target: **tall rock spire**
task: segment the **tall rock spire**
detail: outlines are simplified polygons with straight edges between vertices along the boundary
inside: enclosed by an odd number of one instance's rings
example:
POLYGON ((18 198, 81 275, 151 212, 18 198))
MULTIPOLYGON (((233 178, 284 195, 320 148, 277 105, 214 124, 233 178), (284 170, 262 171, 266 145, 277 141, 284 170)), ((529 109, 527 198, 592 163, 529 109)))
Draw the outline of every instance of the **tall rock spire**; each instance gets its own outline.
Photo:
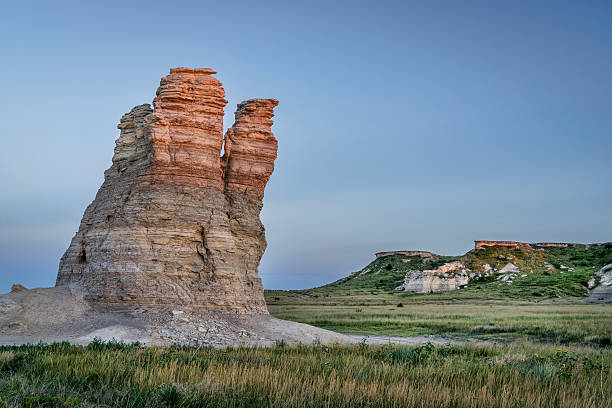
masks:
POLYGON ((186 305, 214 310, 237 310, 266 312, 262 283, 256 272, 266 246, 264 229, 259 218, 265 186, 273 170, 278 143, 271 132, 273 109, 279 102, 272 99, 252 99, 239 104, 235 124, 225 134, 225 155, 220 157, 223 146, 223 109, 227 102, 221 83, 212 76, 215 72, 209 69, 174 68, 161 81, 152 108, 148 105, 137 106, 122 117, 112 165, 105 173, 105 180, 94 200, 87 208, 77 232, 60 262, 57 286, 67 285, 89 302, 112 306, 157 306, 186 305))
POLYGON ((225 134, 225 153, 223 159, 225 168, 224 175, 226 192, 232 194, 244 194, 262 200, 265 186, 274 170, 274 163, 277 153, 277 141, 271 131, 272 121, 274 107, 278 105, 278 101, 273 99, 252 99, 239 104, 235 117, 235 123, 225 134))

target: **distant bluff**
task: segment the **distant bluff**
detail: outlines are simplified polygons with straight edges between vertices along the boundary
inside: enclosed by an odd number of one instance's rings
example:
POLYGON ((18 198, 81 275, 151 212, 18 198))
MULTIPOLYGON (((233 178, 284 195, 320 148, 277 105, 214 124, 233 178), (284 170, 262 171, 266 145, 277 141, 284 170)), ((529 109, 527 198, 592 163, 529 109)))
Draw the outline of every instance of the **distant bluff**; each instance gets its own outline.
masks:
POLYGON ((586 244, 547 242, 529 243, 509 241, 476 240, 474 244, 474 249, 461 256, 444 256, 421 250, 405 250, 378 252, 374 261, 361 270, 327 286, 341 286, 345 288, 378 289, 425 293, 469 289, 477 296, 478 291, 514 297, 575 297, 597 302, 612 302, 612 243, 586 244))

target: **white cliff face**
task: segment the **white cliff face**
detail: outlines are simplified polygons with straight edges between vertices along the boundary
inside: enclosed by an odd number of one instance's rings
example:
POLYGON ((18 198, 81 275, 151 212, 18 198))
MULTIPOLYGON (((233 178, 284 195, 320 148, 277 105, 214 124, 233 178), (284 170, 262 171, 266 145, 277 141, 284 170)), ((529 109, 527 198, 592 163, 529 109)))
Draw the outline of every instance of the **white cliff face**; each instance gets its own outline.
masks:
POLYGON ((516 273, 516 274, 520 273, 520 269, 516 265, 512 263, 508 263, 498 272, 501 274, 511 274, 516 273))
POLYGON ((469 275, 471 271, 464 266, 461 262, 451 262, 445 264, 434 270, 412 271, 407 272, 403 284, 395 289, 408 292, 425 293, 455 290, 466 286, 470 280, 469 275))
POLYGON ((515 279, 519 276, 520 270, 518 266, 513 263, 507 263, 503 268, 499 270, 499 275, 497 279, 500 281, 509 285, 511 285, 515 279))
MULTIPOLYGON (((587 298, 587 302, 595 302, 612 303, 612 264, 608 264, 599 270, 596 274, 599 278, 599 285, 592 290, 591 295, 587 298)), ((593 286, 595 283, 593 281, 593 286)))
POLYGON ((596 274, 601 277, 600 278, 600 284, 606 286, 612 286, 612 264, 609 264, 600 269, 596 274))
POLYGON ((429 293, 434 292, 456 290, 467 286, 470 281, 485 278, 495 274, 500 285, 511 285, 521 272, 518 266, 513 263, 508 263, 504 267, 497 271, 488 264, 483 265, 484 272, 475 272, 468 268, 461 261, 456 261, 447 263, 434 270, 411 270, 406 273, 403 284, 397 287, 396 290, 419 293, 429 293))

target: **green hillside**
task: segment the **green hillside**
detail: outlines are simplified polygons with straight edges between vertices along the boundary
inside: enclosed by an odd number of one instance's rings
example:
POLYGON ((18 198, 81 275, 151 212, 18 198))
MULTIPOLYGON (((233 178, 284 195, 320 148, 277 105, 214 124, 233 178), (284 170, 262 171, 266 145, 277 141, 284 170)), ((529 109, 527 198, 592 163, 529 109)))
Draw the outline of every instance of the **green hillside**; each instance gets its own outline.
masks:
POLYGON ((491 247, 471 251, 462 256, 435 256, 428 258, 396 254, 378 258, 359 271, 337 281, 317 288, 289 291, 265 290, 266 300, 270 313, 279 318, 301 322, 346 333, 407 336, 432 335, 456 338, 474 338, 507 342, 520 339, 569 344, 588 344, 601 347, 612 346, 612 304, 585 303, 590 279, 592 284, 599 283, 595 272, 605 265, 612 263, 612 242, 598 245, 574 245, 563 248, 491 247), (394 290, 403 282, 407 270, 435 269, 447 262, 459 261, 476 274, 482 274, 481 279, 472 279, 465 288, 433 293, 413 293, 394 290), (498 270, 511 262, 522 270, 511 283, 501 282, 498 275, 483 276, 485 265, 498 270))
POLYGON ((334 288, 349 289, 376 289, 393 291, 403 281, 406 271, 413 270, 434 269, 446 263, 459 259, 461 257, 447 256, 439 256, 437 255, 433 258, 424 258, 420 256, 392 255, 378 258, 359 271, 353 273, 346 277, 322 287, 328 289, 334 288))
MULTIPOLYGON (((355 272, 340 280, 309 291, 327 292, 337 290, 365 289, 387 291, 392 291, 401 284, 407 271, 418 270, 435 269, 448 262, 460 261, 475 274, 484 274, 486 265, 498 271, 510 263, 518 266, 521 272, 510 284, 500 283, 495 272, 490 275, 473 278, 466 288, 455 291, 452 296, 487 296, 521 298, 564 297, 586 297, 588 293, 588 282, 593 277, 596 285, 598 277, 594 274, 604 265, 612 263, 612 243, 590 245, 574 244, 564 247, 540 247, 536 245, 516 247, 493 246, 470 251, 462 256, 444 256, 436 255, 432 257, 410 256, 396 254, 378 258, 359 271, 355 272)), ((409 296, 445 296, 439 293, 431 294, 407 294, 409 296)))

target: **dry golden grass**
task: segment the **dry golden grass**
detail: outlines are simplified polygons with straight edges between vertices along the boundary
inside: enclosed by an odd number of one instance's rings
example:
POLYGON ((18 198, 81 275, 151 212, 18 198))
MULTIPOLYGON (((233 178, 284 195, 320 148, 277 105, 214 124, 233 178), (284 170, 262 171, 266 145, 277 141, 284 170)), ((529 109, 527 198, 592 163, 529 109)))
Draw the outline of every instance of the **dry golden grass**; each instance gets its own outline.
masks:
POLYGON ((26 347, 0 350, 3 359, 0 368, 0 406, 97 406, 145 407, 154 406, 212 407, 551 407, 612 407, 612 351, 585 347, 571 349, 529 344, 478 346, 333 346, 314 345, 260 349, 230 349, 158 348, 146 349, 97 343, 87 348, 63 345, 26 347))

